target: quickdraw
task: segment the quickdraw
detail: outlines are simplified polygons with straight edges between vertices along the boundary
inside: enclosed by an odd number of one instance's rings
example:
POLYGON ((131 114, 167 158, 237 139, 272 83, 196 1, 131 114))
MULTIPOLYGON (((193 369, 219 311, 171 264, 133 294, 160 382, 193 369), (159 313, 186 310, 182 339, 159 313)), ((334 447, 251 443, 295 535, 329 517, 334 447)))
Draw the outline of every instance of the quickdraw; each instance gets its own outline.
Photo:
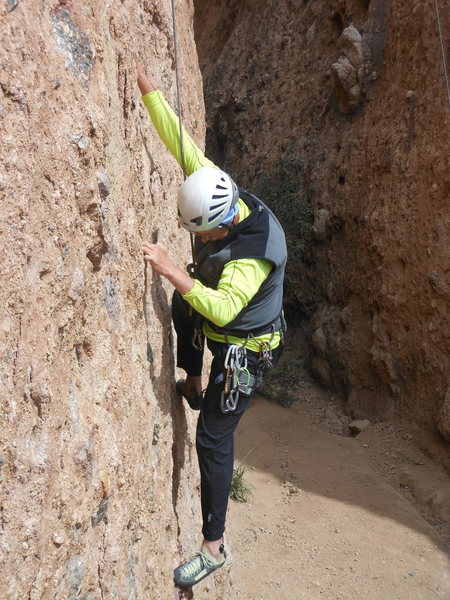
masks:
POLYGON ((204 335, 202 330, 202 326, 203 320, 200 314, 195 311, 190 305, 189 307, 189 316, 191 317, 193 324, 193 333, 191 341, 192 346, 195 350, 200 352, 203 351, 204 345, 204 335))
POLYGON ((225 378, 224 389, 221 395, 221 410, 225 414, 236 410, 240 392, 249 394, 252 390, 252 377, 247 367, 247 352, 245 347, 240 345, 230 345, 227 352, 224 363, 225 371, 225 378))
POLYGON ((195 350, 199 352, 203 350, 203 345, 204 337, 201 328, 196 328, 194 331, 191 342, 192 346, 195 350))
POLYGON ((257 388, 262 382, 262 380, 264 371, 273 366, 272 361, 273 355, 270 341, 264 341, 259 343, 259 355, 257 365, 257 388))

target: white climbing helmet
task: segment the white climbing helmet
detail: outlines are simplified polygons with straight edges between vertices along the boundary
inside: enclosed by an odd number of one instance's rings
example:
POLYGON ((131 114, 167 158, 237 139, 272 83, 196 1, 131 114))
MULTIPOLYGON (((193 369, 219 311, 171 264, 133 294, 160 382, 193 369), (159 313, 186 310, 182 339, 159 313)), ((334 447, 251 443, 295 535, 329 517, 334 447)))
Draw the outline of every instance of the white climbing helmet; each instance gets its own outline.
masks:
POLYGON ((220 225, 237 202, 239 194, 237 186, 228 174, 217 168, 209 167, 202 167, 190 175, 179 188, 178 197, 178 220, 184 228, 192 232, 201 232, 210 230, 220 225))

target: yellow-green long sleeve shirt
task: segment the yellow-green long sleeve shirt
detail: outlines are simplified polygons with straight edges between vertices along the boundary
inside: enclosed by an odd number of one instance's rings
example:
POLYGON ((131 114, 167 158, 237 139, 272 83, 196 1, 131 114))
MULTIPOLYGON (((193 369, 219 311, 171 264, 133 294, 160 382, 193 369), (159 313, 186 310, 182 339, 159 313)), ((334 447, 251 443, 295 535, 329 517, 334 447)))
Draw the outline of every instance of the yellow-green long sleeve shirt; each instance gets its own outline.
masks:
MULTIPOLYGON (((150 117, 157 132, 161 140, 176 159, 178 163, 182 166, 180 146, 180 139, 179 120, 170 106, 165 99, 161 91, 157 90, 143 96, 143 101, 148 110, 150 117)), ((200 168, 205 166, 212 167, 216 167, 213 162, 206 158, 204 154, 196 145, 183 127, 183 152, 187 177, 200 168)))
MULTIPOLYGON (((223 269, 217 289, 209 288, 196 279, 193 288, 182 297, 199 313, 215 325, 222 327, 230 323, 251 300, 271 271, 272 265, 267 260, 247 258, 230 261, 223 269)), ((143 96, 143 101, 148 110, 150 117, 161 140, 181 165, 179 120, 161 92, 157 90, 143 96)), ((216 167, 196 145, 183 127, 183 151, 186 174, 190 175, 203 166, 216 167)), ((260 342, 271 340, 272 348, 278 346, 280 339, 279 333, 260 336, 248 340, 231 336, 216 333, 206 321, 203 326, 204 335, 212 340, 246 345, 250 350, 258 351, 260 342)), ((251 213, 244 201, 238 200, 239 221, 243 220, 251 213)))

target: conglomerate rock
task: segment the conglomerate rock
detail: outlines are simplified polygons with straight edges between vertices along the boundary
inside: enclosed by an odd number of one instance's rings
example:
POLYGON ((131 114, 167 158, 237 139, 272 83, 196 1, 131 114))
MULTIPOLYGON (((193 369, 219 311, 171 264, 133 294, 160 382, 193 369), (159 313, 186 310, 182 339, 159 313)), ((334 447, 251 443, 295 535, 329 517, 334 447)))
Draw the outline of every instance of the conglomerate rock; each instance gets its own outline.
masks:
MULTIPOLYGON (((152 599, 173 597, 172 569, 198 546, 200 531, 197 468, 192 439, 194 419, 175 396, 173 340, 169 308, 171 289, 142 264, 141 241, 158 238, 182 267, 189 254, 189 241, 176 224, 175 197, 183 173, 153 132, 136 84, 134 56, 138 56, 172 104, 176 104, 173 43, 170 1, 53 2, 48 0, 7 1, 0 10, 0 192, 1 196, 0 379, 2 404, 0 451, 1 500, 0 509, 0 596, 1 600, 152 599)), ((192 33, 192 4, 184 3, 177 9, 185 124, 201 146, 204 135, 204 113, 201 83, 192 33)), ((213 594, 217 597, 229 585, 219 579, 213 594)), ((209 597, 213 580, 195 596, 209 597)))

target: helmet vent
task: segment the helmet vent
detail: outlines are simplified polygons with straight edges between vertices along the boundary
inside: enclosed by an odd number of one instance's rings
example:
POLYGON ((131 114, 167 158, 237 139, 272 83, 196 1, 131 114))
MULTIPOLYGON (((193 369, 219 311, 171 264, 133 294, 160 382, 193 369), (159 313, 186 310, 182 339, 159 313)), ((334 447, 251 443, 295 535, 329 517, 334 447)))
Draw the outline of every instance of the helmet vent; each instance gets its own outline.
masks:
MULTIPOLYGON (((213 196, 212 194, 212 199, 217 200, 219 200, 223 198, 227 198, 228 196, 228 194, 214 194, 213 196)), ((219 205, 221 205, 225 204, 224 202, 219 205)), ((212 207, 210 208, 215 208, 213 207, 212 207)))
POLYGON ((216 219, 221 213, 222 212, 221 210, 215 213, 210 215, 208 219, 208 223, 210 223, 216 219))
POLYGON ((228 188, 219 184, 217 184, 216 187, 216 189, 227 190, 228 188))

